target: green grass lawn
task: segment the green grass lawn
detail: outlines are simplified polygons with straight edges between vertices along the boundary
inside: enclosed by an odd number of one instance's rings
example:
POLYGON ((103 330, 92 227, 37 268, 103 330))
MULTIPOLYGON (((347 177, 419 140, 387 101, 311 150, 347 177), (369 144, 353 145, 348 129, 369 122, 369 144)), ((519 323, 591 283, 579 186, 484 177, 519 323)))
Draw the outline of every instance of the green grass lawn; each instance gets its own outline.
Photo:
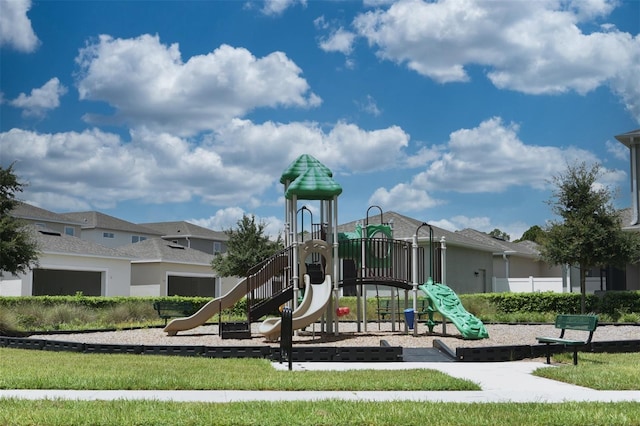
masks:
POLYGON ((0 389, 114 389, 135 390, 146 389, 169 390, 175 389, 188 390, 210 389, 221 390, 312 390, 316 391, 349 390, 357 391, 370 390, 480 390, 478 386, 470 381, 457 379, 437 371, 420 369, 405 371, 356 370, 340 372, 306 371, 301 372, 279 371, 272 367, 270 361, 262 359, 221 359, 190 357, 115 354, 111 355, 40 351, 0 348, 0 389))
POLYGON ((600 353, 579 353, 579 359, 577 367, 572 365, 572 353, 554 355, 554 360, 569 364, 558 367, 537 369, 534 374, 538 376, 599 390, 640 390, 640 376, 638 368, 640 361, 640 353, 620 353, 616 354, 600 353))
POLYGON ((640 418, 640 403, 596 403, 592 402, 551 404, 529 403, 476 404, 396 402, 317 401, 223 403, 183 403, 148 401, 46 401, 0 400, 0 425, 114 425, 258 425, 262 426, 281 425, 362 425, 417 426, 432 425, 436 426, 459 425, 525 425, 529 426, 546 425, 592 425, 596 426, 625 425, 637 425, 640 418))
MULTIPOLYGON (((530 403, 420 403, 404 401, 391 402, 319 401, 213 403, 187 403, 148 401, 72 401, 54 400, 34 401, 11 399, 0 399, 0 425, 339 425, 523 425, 639 425, 640 403, 595 403, 591 402, 550 404, 530 403)), ((251 359, 223 359, 171 357, 147 355, 114 355, 37 351, 0 348, 0 389, 184 389, 311 390, 475 390, 478 386, 429 370, 324 372, 276 371, 267 360, 251 359)), ((535 374, 598 389, 640 389, 636 367, 640 354, 599 354, 581 353, 579 366, 571 365, 570 355, 559 355, 553 359, 568 362, 566 366, 539 369, 535 374)))

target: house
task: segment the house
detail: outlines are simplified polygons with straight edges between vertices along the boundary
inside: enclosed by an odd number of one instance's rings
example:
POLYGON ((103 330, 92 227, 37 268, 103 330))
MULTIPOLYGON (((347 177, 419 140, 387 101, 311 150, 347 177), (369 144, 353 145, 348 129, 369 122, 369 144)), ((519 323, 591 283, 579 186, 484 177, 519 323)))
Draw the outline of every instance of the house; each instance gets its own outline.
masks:
POLYGON ((131 257, 123 252, 69 235, 59 229, 71 226, 62 218, 62 223, 56 224, 53 216, 48 211, 45 217, 33 217, 35 222, 26 226, 38 246, 40 253, 37 266, 25 273, 16 276, 0 275, 0 296, 74 295, 78 293, 89 296, 128 296, 131 272, 131 257), (45 218, 51 221, 52 228, 41 226, 45 218))
POLYGON ((206 228, 184 221, 174 221, 172 222, 165 222, 143 223, 139 225, 152 230, 160 235, 162 239, 210 254, 218 254, 226 252, 228 237, 224 232, 216 231, 206 228))
MULTIPOLYGON (((614 137, 629 149, 630 155, 631 197, 631 208, 625 209, 622 213, 623 230, 630 232, 640 232, 640 128, 614 137)), ((611 289, 640 290, 640 261, 628 265, 623 269, 608 268, 608 273, 616 283, 611 289)))
POLYGON ((80 237, 82 226, 82 222, 73 219, 26 203, 18 202, 17 206, 11 211, 11 215, 26 222, 30 223, 40 228, 44 228, 59 232, 69 236, 73 236, 80 237))
MULTIPOLYGON (((574 286, 579 292, 579 275, 575 271, 567 281, 567 270, 561 266, 550 265, 542 260, 536 243, 530 241, 512 242, 492 236, 488 234, 468 228, 455 232, 475 241, 484 246, 493 248, 493 269, 492 292, 528 292, 551 291, 559 292, 572 291, 569 285, 575 284, 574 286)), ((591 289, 592 293, 596 288, 591 289)))
MULTIPOLYGON (((622 268, 618 267, 610 266, 603 268, 601 272, 608 284, 607 287, 608 290, 640 290, 640 261, 633 264, 629 264, 622 268)), ((633 220, 634 213, 632 208, 627 208, 619 211, 621 217, 622 229, 627 232, 633 232, 640 233, 640 222, 633 220)))
MULTIPOLYGON (((119 248, 123 252, 129 254, 132 258, 130 295, 135 296, 156 296, 163 295, 198 296, 219 297, 223 289, 223 285, 228 282, 235 283, 235 279, 218 277, 212 269, 211 265, 214 255, 197 250, 160 238, 153 238, 119 248)), ((229 283, 226 287, 230 287, 229 283)))
MULTIPOLYGON (((194 295, 209 296, 218 295, 232 285, 227 283, 236 280, 217 277, 211 267, 213 255, 161 239, 161 232, 98 212, 79 212, 59 214, 24 203, 19 203, 12 215, 23 220, 29 225, 40 250, 39 263, 34 269, 20 276, 0 276, 0 295, 13 296, 44 295, 73 295, 81 291, 84 295, 105 296, 138 296, 194 295)), ((214 232, 207 233, 202 229, 197 229, 200 239, 194 239, 199 243, 214 232)), ((226 240, 226 235, 215 232, 214 237, 222 244, 226 240)), ((195 228, 189 228, 188 236, 196 235, 195 228)), ((214 241, 209 240, 208 246, 213 253, 214 241)))
POLYGON ((106 214, 95 211, 87 211, 83 212, 72 212, 63 214, 70 220, 81 225, 81 234, 79 238, 109 247, 115 248, 142 241, 151 238, 156 238, 160 236, 159 232, 106 214))
POLYGON ((561 268, 553 267, 542 261, 537 245, 531 241, 513 242, 494 237, 488 234, 468 228, 455 232, 477 242, 483 246, 492 248, 493 264, 494 277, 500 278, 523 277, 533 276, 538 277, 554 277, 561 276, 561 268))

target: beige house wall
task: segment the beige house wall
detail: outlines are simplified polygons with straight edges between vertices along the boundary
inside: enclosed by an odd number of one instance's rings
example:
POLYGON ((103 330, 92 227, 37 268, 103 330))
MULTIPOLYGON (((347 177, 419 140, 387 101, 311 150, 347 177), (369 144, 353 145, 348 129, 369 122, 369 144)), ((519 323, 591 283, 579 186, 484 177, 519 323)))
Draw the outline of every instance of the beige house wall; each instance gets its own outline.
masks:
POLYGON ((492 253, 455 246, 448 244, 446 252, 446 284, 459 294, 470 293, 479 293, 490 292, 491 288, 493 273, 493 257, 492 253))
MULTIPOLYGON (((210 265, 203 265, 185 264, 166 262, 150 262, 136 261, 132 263, 131 272, 131 295, 136 296, 166 296, 168 293, 168 276, 198 276, 215 278, 216 276, 210 265)), ((221 290, 216 289, 216 294, 221 290)))

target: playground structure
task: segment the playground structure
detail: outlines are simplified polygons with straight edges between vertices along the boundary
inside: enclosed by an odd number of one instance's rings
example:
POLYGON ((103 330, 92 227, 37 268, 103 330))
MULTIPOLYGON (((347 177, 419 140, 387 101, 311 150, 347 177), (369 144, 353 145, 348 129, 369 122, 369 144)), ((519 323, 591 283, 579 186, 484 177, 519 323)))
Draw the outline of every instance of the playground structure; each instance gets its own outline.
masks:
MULTIPOLYGON (((489 337, 483 324, 463 308, 457 295, 446 285, 433 283, 433 269, 437 261, 434 255, 431 226, 424 223, 417 229, 412 241, 393 239, 393 224, 383 223, 383 214, 380 208, 380 224, 369 224, 369 210, 364 224, 358 224, 352 232, 338 232, 338 198, 343 189, 333 178, 332 172, 315 158, 305 154, 297 158, 283 173, 280 180, 285 189, 285 248, 253 268, 228 293, 207 303, 197 312, 189 317, 174 319, 163 329, 170 335, 202 325, 213 316, 232 306, 243 297, 247 298, 247 329, 251 323, 287 304, 292 308, 293 329, 302 329, 321 319, 321 332, 339 334, 340 291, 356 295, 358 332, 367 327, 366 286, 384 286, 390 288, 392 299, 398 291, 405 290, 405 313, 416 313, 419 289, 429 301, 429 319, 426 323, 431 333, 436 324, 432 316, 436 312, 453 323, 465 339, 479 339, 489 337), (418 234, 423 225, 430 229, 428 259, 423 248, 418 246, 418 234), (300 200, 319 202, 320 222, 314 223, 312 210, 305 206, 297 207, 300 200), (312 217, 307 231, 304 225, 305 213, 312 217), (412 295, 413 308, 409 308, 409 291, 412 295), (428 261, 429 275, 425 275, 428 261)), ((281 318, 268 318, 261 323, 259 330, 269 341, 279 338, 281 318)), ((418 335, 418 319, 416 315, 407 315, 413 317, 413 324, 407 324, 406 329, 418 335)), ((440 272, 443 283, 445 276, 443 268, 440 272)))

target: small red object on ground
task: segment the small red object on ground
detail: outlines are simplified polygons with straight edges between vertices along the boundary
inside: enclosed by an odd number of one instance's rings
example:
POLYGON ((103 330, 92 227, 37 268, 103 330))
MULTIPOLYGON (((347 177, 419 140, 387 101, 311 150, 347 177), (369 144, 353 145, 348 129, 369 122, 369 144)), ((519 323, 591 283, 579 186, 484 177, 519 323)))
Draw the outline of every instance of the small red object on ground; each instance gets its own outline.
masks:
POLYGON ((350 311, 349 307, 339 307, 336 309, 336 313, 338 317, 344 316, 349 314, 350 312, 350 311))

